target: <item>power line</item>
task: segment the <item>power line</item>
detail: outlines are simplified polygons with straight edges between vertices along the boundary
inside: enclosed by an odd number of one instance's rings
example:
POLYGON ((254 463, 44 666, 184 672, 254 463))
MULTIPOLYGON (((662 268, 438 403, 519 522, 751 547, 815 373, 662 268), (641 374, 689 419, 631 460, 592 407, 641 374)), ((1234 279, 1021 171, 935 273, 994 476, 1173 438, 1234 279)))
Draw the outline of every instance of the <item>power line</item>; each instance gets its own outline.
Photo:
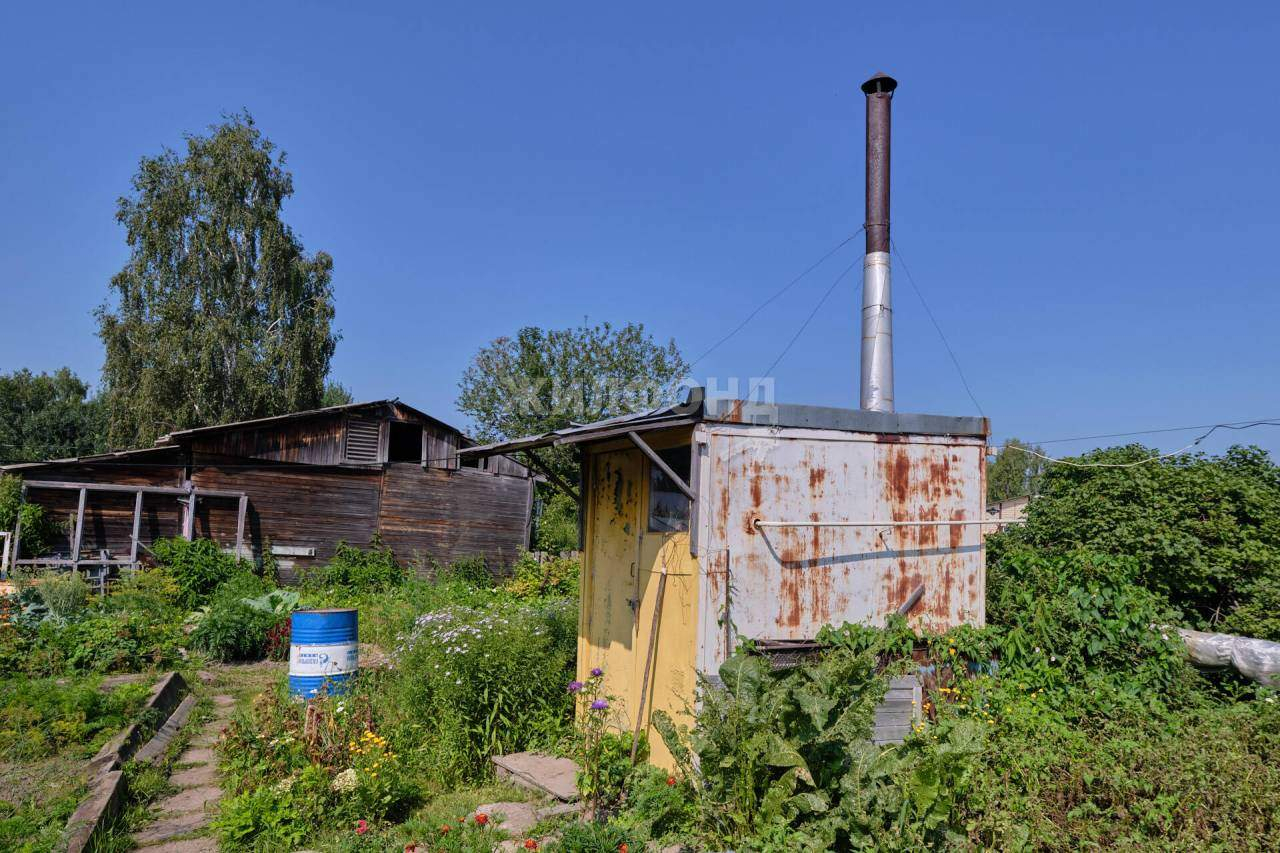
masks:
POLYGON ((793 346, 813 319, 839 283, 859 264, 859 260, 845 268, 832 282, 809 314, 783 349, 768 368, 760 374, 758 382, 750 388, 745 398, 748 403, 752 400, 754 392, 759 386, 759 382, 768 377, 793 346))
POLYGON ((754 319, 763 309, 783 295, 795 285, 819 267, 853 240, 865 229, 861 226, 776 292, 761 303, 753 310, 733 329, 691 362, 689 366, 690 371, 697 364, 733 337, 754 319))
POLYGON ((1176 427, 1162 428, 1090 435, 1068 438, 1060 438, 1049 440, 1030 441, 1029 444, 1038 445, 1113 438, 1152 434, 1158 434, 1216 428, 1227 428, 1231 429, 1256 425, 1270 424, 1275 421, 1280 421, 1280 417, 1243 420, 1216 424, 1205 424, 1176 427))
POLYGON ((982 416, 986 417, 985 412, 974 394, 954 352, 922 293, 918 287, 895 240, 891 236, 890 240, 891 248, 898 257, 908 281, 919 300, 942 342, 970 399, 982 416))
POLYGON ((1002 451, 1012 449, 1043 459, 1052 463, 1065 465, 1078 468, 1131 468, 1185 454, 1193 449, 1219 429, 1243 430, 1262 425, 1280 426, 1280 420, 1261 420, 1247 423, 1240 422, 1215 424, 1192 442, 1184 447, 1169 453, 1155 455, 1128 463, 1084 463, 1066 459, 1051 457, 1030 448, 1019 445, 1006 444, 1002 451))

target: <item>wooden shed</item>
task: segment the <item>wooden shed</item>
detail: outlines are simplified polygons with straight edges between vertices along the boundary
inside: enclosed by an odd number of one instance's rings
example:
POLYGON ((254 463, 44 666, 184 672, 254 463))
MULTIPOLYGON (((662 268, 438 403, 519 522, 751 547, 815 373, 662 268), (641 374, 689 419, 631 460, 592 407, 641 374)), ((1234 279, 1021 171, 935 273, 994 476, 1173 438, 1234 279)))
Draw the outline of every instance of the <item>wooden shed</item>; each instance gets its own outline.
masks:
POLYGON ((364 547, 376 534, 407 564, 482 556, 492 571, 502 572, 528 543, 534 485, 526 468, 502 456, 459 463, 458 450, 475 443, 447 424, 393 398, 295 413, 288 415, 174 432, 159 439, 154 447, 79 458, 7 466, 0 471, 23 477, 25 500, 41 504, 53 519, 67 519, 65 540, 55 542, 51 555, 22 554, 20 530, 16 532, 10 558, 11 565, 57 565, 100 570, 139 562, 150 542, 162 537, 211 538, 226 549, 259 559, 268 543, 287 582, 302 568, 328 560, 340 540, 364 547))
MULTIPOLYGON (((619 699, 625 726, 647 725, 655 707, 689 723, 687 711, 694 706, 698 672, 711 678, 743 637, 780 661, 810 648, 821 626, 855 622, 878 625, 897 610, 918 626, 936 630, 984 622, 985 576, 983 543, 986 419, 706 400, 697 391, 681 404, 538 436, 460 451, 464 460, 558 444, 580 447, 584 528, 578 666, 580 679, 593 667, 603 667, 607 692, 619 699)), ((904 696, 905 719, 886 714, 877 740, 900 739, 910 721, 911 695, 904 696)), ((650 737, 654 762, 670 766, 671 760, 660 740, 650 737)))

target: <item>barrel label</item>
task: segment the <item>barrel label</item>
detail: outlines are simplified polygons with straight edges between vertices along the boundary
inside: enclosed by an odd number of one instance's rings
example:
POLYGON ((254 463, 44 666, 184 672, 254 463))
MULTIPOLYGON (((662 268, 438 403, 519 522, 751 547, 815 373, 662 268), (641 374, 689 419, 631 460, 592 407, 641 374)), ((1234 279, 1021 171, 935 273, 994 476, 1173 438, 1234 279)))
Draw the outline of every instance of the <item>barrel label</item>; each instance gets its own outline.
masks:
POLYGON ((289 674, 297 676, 323 676, 356 671, 358 663, 358 651, 355 643, 342 643, 338 644, 292 644, 290 652, 289 674))

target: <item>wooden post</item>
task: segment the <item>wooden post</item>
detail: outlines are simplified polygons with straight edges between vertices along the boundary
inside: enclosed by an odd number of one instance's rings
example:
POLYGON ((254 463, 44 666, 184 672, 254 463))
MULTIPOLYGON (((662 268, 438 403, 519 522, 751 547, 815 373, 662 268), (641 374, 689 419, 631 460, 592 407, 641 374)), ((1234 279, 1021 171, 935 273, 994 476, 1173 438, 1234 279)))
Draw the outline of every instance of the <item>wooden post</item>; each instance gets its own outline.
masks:
POLYGON ((6 531, 0 531, 0 539, 3 543, 3 547, 0 551, 0 578, 8 578, 9 553, 11 544, 11 534, 6 531))
POLYGON ((87 494, 87 489, 81 488, 79 491, 79 497, 74 529, 74 536, 72 546, 72 556, 73 570, 78 570, 78 563, 81 549, 84 517, 87 494))
POLYGON ((143 500, 143 492, 139 490, 136 494, 132 530, 131 542, 130 563, 136 566, 138 560, 138 556, 143 500))
POLYGON ((183 529, 183 538, 190 542, 193 539, 197 497, 195 488, 193 485, 189 487, 185 501, 185 511, 183 529))
POLYGON ((238 510, 235 555, 237 559, 241 559, 244 540, 244 535, 248 501, 248 495, 239 497, 238 510))
POLYGON ((10 561, 15 568, 20 557, 22 509, 27 493, 27 484, 24 482, 20 490, 20 495, 19 502, 13 535, 10 561))

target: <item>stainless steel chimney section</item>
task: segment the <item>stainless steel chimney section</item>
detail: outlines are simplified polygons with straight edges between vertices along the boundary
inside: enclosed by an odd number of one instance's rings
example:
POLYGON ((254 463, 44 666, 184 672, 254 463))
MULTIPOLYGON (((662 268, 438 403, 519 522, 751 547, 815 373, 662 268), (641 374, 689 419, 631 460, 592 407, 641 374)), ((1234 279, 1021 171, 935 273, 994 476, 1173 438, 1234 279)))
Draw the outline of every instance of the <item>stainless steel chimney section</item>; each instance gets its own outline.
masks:
POLYGON ((878 73, 861 85, 866 97, 866 184, 865 215, 866 253, 864 258, 861 342, 860 408, 873 411, 894 412, 894 388, 890 254, 890 164, 891 100, 898 81, 882 73, 878 73))

